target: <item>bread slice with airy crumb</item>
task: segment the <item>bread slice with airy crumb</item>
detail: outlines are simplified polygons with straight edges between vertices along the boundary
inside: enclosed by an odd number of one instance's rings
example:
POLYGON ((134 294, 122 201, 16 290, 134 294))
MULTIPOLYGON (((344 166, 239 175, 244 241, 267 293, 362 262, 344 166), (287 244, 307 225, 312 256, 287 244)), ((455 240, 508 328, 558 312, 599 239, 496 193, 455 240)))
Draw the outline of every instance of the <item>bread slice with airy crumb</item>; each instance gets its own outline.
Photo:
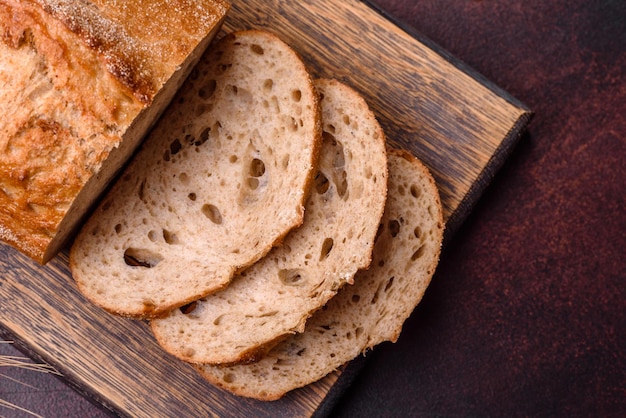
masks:
POLYGON ((173 311, 166 317, 152 321, 152 328, 158 341, 167 351, 188 362, 219 364, 252 361, 289 334, 303 332, 305 323, 312 313, 321 307, 346 283, 351 283, 357 270, 369 266, 377 229, 384 209, 387 186, 387 158, 383 131, 365 101, 356 91, 335 80, 317 80, 316 86, 320 94, 323 119, 323 140, 318 171, 311 194, 306 203, 306 213, 303 225, 289 234, 281 245, 240 275, 225 289, 182 309, 173 311))
POLYGON ((238 395, 266 400, 275 400, 292 390, 316 381, 367 350, 384 341, 396 341, 401 331, 402 325, 420 301, 434 273, 439 257, 443 234, 442 211, 438 192, 433 179, 426 168, 407 152, 394 150, 389 152, 389 190, 387 203, 375 249, 371 268, 356 275, 354 285, 345 287, 309 320, 304 333, 294 335, 283 341, 257 363, 225 367, 204 365, 196 367, 203 376, 211 382, 238 395))
POLYGON ((82 229, 71 248, 70 267, 79 289, 91 301, 112 313, 135 318, 152 318, 226 287, 235 273, 260 259, 291 229, 302 223, 305 201, 315 173, 321 140, 321 116, 318 97, 308 70, 296 52, 277 37, 267 32, 251 30, 229 34, 210 47, 141 149, 82 229))

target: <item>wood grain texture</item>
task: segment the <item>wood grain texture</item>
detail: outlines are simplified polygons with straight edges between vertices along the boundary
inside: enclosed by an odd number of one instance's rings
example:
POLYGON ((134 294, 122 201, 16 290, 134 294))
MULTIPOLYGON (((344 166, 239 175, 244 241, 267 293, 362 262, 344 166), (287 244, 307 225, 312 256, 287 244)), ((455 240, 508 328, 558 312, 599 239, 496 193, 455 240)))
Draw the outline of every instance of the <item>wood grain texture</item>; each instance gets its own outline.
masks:
MULTIPOLYGON (((300 53, 315 75, 338 78, 362 92, 383 125, 391 145, 407 148, 424 161, 434 173, 441 192, 448 232, 455 230, 515 143, 530 117, 530 111, 520 103, 432 46, 428 41, 422 41, 382 16, 365 3, 354 1, 332 2, 235 1, 223 31, 250 28, 263 28, 277 33, 300 53)), ((309 416, 325 408, 330 393, 340 385, 343 371, 337 371, 318 383, 289 394, 280 401, 265 403, 235 397, 205 383, 190 367, 167 355, 159 348, 145 323, 114 317, 89 304, 77 291, 68 269, 67 251, 42 268, 7 246, 0 245, 0 333, 17 341, 34 356, 44 360, 57 368, 72 385, 119 415, 139 416, 309 416)))

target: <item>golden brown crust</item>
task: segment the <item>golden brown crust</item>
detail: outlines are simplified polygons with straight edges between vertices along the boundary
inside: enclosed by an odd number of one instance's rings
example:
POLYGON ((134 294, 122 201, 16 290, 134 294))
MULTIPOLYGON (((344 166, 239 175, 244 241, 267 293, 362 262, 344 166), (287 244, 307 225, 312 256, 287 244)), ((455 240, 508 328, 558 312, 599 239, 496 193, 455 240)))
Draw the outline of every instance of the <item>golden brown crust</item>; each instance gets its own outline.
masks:
POLYGON ((142 103, 149 104, 158 90, 194 46, 199 38, 213 27, 228 7, 226 2, 219 0, 212 2, 201 2, 190 0, 153 0, 149 2, 131 1, 116 2, 113 6, 110 0, 73 1, 55 0, 36 0, 45 11, 61 22, 101 56, 108 71, 133 93, 142 103))
POLYGON ((0 0, 0 106, 5 116, 0 121, 0 238, 39 262, 45 262, 47 248, 58 232, 61 222, 88 180, 98 173, 113 149, 119 147, 131 125, 153 100, 156 94, 225 12, 228 5, 221 0, 194 1, 174 0, 174 10, 155 8, 166 4, 160 0, 150 2, 150 10, 140 10, 141 1, 120 2, 118 7, 105 0, 83 1, 38 0, 32 1, 0 0), (203 13, 199 15, 200 6, 207 6, 203 13))
POLYGON ((98 81, 91 76, 99 64, 98 56, 88 48, 76 43, 77 39, 59 24, 47 18, 46 14, 27 2, 0 5, 0 30, 3 36, 0 53, 8 70, 0 72, 0 83, 6 87, 0 95, 2 107, 11 117, 0 122, 0 226, 0 236, 35 259, 40 259, 62 218, 80 189, 113 147, 117 146, 124 131, 143 106, 128 93, 121 90, 118 81, 104 73, 98 81), (80 126, 71 126, 71 114, 81 115, 80 126), (103 100, 95 101, 85 93, 87 87, 95 95, 102 95, 103 100))

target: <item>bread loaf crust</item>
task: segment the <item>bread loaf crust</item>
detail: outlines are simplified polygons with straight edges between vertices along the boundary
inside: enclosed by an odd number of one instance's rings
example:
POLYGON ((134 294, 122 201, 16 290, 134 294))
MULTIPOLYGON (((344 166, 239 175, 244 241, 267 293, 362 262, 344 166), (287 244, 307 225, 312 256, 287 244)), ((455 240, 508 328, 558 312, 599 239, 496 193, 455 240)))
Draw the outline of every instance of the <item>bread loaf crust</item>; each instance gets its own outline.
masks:
MULTIPOLYGON (((0 105, 5 115, 0 122, 0 238, 39 262, 45 262, 56 252, 82 215, 134 148, 151 123, 139 120, 155 118, 160 110, 149 109, 154 102, 162 108, 172 95, 161 94, 165 84, 185 66, 185 61, 208 36, 213 36, 227 11, 229 5, 221 0, 202 1, 176 1, 171 10, 157 8, 166 6, 164 1, 151 2, 149 10, 142 9, 142 1, 121 2, 121 8, 109 1, 7 1, 0 1, 0 105), (143 32, 136 24, 146 25, 151 18, 156 21, 143 32), (121 149, 116 157, 110 160, 111 152, 121 149), (90 191, 82 192, 91 179, 90 191), (71 209, 71 220, 64 222, 71 209), (160 25, 162 31, 152 30, 160 25)), ((175 90, 180 81, 171 85, 175 90)))

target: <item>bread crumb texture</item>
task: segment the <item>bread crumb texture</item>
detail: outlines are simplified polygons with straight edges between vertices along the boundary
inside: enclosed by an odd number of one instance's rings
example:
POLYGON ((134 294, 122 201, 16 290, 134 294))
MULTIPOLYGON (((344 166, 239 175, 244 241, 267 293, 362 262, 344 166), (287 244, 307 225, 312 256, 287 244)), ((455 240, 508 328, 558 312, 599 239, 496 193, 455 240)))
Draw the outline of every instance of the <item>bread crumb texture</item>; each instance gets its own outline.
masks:
POLYGON ((310 318, 303 333, 297 333, 283 340, 256 363, 225 366, 197 365, 198 371, 211 382, 236 394, 263 400, 276 400, 290 391, 316 381, 367 350, 384 341, 396 341, 404 323, 421 299, 433 275, 438 262, 443 235, 442 211, 437 188, 427 169, 411 155, 403 151, 391 150, 389 154, 389 191, 385 210, 376 239, 371 268, 357 272, 354 285, 346 286, 320 310, 310 318))
POLYGON ((225 287, 235 273, 259 259, 292 228, 302 223, 304 200, 312 178, 321 140, 320 110, 316 93, 304 64, 291 48, 274 36, 263 32, 247 31, 226 36, 207 51, 141 149, 80 233, 71 250, 70 265, 80 290, 95 303, 114 313, 135 317, 154 317, 225 287))
POLYGON ((316 88, 320 92, 323 118, 323 141, 313 187, 305 206, 305 217, 302 226, 288 234, 282 243, 261 260, 237 276, 227 288, 184 309, 172 311, 166 317, 152 321, 152 328, 160 344, 169 352, 189 362, 220 364, 253 361, 286 336, 303 330, 307 319, 347 283, 351 283, 357 270, 369 267, 376 233, 383 212, 387 190, 387 161, 384 135, 379 124, 361 96, 347 86, 333 80, 316 80, 316 88))

